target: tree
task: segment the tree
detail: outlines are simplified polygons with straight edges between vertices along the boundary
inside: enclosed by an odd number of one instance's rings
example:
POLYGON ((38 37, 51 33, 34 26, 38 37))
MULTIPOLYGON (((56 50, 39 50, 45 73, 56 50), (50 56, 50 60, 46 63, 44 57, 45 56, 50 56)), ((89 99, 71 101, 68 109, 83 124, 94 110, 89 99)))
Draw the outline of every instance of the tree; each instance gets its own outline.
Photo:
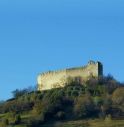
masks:
POLYGON ((31 86, 27 87, 29 88, 19 89, 17 89, 13 91, 12 92, 14 98, 17 98, 24 95, 32 92, 36 90, 36 88, 31 86))
POLYGON ((121 88, 117 88, 113 93, 112 96, 112 100, 114 104, 120 105, 124 105, 124 87, 119 87, 121 88))
POLYGON ((17 90, 12 91, 13 97, 16 98, 17 98, 26 94, 27 93, 28 93, 27 89, 22 89, 24 90, 15 89, 17 90))
POLYGON ((76 100, 74 106, 74 112, 76 116, 76 117, 80 118, 83 117, 87 117, 91 115, 92 113, 93 111, 94 113, 94 105, 92 99, 89 95, 85 95, 83 96, 79 96, 76 100))

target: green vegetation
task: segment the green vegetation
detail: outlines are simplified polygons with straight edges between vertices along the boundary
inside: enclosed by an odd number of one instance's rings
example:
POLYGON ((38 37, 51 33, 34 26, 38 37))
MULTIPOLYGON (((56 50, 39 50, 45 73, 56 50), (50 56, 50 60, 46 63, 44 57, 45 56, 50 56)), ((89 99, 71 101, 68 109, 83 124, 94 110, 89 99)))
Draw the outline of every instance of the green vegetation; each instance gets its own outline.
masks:
POLYGON ((111 75, 106 77, 102 77, 98 79, 92 77, 88 81, 83 84, 78 81, 69 79, 67 87, 61 88, 53 89, 45 91, 39 92, 41 91, 33 91, 29 89, 17 90, 13 91, 13 98, 4 102, 0 102, 0 127, 124 127, 124 85, 115 80, 111 75))

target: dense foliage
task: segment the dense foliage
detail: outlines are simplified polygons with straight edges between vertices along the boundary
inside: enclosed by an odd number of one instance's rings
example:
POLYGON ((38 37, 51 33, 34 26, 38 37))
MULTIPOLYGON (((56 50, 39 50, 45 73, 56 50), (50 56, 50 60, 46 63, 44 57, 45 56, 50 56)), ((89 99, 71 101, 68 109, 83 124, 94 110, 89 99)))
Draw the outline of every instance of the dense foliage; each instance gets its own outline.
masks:
POLYGON ((22 121, 28 126, 31 127, 37 127, 40 125, 44 124, 45 122, 52 121, 71 120, 91 118, 100 118, 104 119, 108 117, 109 115, 109 118, 124 118, 124 85, 118 82, 111 76, 106 76, 108 77, 103 77, 99 78, 99 80, 92 77, 86 82, 82 84, 80 83, 82 82, 76 82, 76 80, 70 80, 69 78, 69 82, 67 86, 63 88, 53 89, 46 91, 41 91, 43 92, 37 91, 30 92, 27 90, 20 90, 22 91, 17 90, 13 92, 14 98, 9 100, 5 102, 1 102, 0 105, 0 113, 3 114, 7 114, 6 117, 2 118, 0 116, 0 119, 4 126, 9 125, 13 125, 22 123, 22 121), (23 120, 21 119, 21 115, 27 112, 31 116, 27 119, 29 120, 23 120))

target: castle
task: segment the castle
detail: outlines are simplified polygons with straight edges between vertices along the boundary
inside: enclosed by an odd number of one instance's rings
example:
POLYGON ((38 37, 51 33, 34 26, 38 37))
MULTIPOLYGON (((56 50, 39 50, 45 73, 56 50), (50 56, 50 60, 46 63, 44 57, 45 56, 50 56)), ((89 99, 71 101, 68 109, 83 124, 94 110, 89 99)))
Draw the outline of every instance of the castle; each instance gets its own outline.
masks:
POLYGON ((101 62, 99 62, 89 61, 87 65, 86 66, 71 68, 63 70, 57 71, 51 71, 44 73, 40 74, 37 79, 38 87, 38 89, 39 91, 46 90, 54 88, 64 87, 67 84, 68 80, 69 77, 74 78, 78 78, 79 80, 79 77, 81 81, 86 81, 91 76, 96 77, 96 78, 100 76, 103 76, 103 66, 101 62))

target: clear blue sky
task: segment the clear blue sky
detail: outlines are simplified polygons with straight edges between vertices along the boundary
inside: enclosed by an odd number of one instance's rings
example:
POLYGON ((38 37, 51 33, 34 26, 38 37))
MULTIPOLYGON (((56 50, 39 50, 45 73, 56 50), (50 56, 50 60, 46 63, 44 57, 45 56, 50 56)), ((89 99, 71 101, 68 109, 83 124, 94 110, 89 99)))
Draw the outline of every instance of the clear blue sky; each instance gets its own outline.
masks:
POLYGON ((120 81, 124 81, 124 0, 1 0, 0 3, 0 100, 7 99, 11 97, 11 92, 17 88, 24 88, 36 84, 36 78, 38 73, 50 70, 58 69, 62 69, 68 67, 80 66, 86 64, 89 59, 97 60, 101 61, 104 65, 104 75, 110 73, 120 81))

